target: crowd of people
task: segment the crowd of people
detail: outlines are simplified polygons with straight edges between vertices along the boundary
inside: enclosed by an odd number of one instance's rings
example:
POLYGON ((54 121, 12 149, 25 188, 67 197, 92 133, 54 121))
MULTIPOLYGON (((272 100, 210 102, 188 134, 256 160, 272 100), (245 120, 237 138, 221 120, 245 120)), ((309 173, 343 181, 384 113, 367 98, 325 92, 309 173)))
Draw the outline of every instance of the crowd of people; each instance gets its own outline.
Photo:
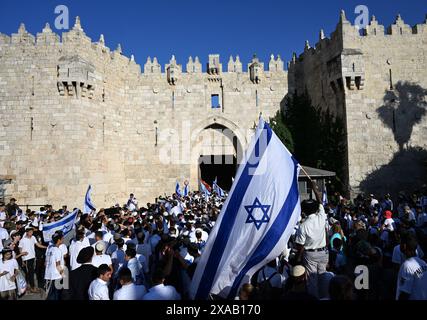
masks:
MULTIPOLYGON (((0 202, 0 300, 16 299, 24 295, 37 295, 50 300, 189 300, 189 288, 198 262, 227 195, 219 195, 214 192, 210 195, 195 191, 183 197, 177 194, 157 198, 155 202, 140 206, 132 193, 126 204, 84 213, 79 210, 73 230, 66 235, 59 229, 48 239, 43 238, 43 226, 62 219, 71 213, 64 205, 59 211, 47 205, 36 210, 21 210, 15 199, 6 204, 0 202), (26 290, 21 290, 19 279, 25 277, 26 290)), ((418 193, 410 196, 403 194, 392 200, 389 194, 379 198, 374 195, 360 195, 351 202, 337 193, 325 203, 313 182, 314 199, 305 200, 301 202, 302 214, 287 245, 280 256, 266 264, 254 274, 250 282, 242 285, 236 299, 243 300, 271 299, 292 300, 358 300, 427 299, 427 265, 423 258, 427 243, 427 194, 418 193)), ((211 295, 212 300, 221 298, 211 295)))

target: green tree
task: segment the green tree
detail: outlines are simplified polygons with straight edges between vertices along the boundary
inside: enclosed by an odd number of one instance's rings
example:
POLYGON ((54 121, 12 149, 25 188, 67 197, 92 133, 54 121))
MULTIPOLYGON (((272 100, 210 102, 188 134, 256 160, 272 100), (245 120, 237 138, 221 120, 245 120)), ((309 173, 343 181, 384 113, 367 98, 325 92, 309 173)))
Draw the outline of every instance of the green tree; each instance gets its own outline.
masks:
POLYGON ((292 153, 294 152, 294 144, 293 139, 291 133, 285 124, 285 119, 284 114, 280 109, 272 119, 271 117, 269 122, 272 129, 276 134, 284 145, 286 146, 288 150, 292 153))
POLYGON ((310 97, 306 94, 302 94, 304 95, 288 97, 286 110, 284 116, 284 122, 289 130, 293 139, 295 156, 301 164, 327 170, 335 171, 337 175, 332 181, 333 187, 336 191, 342 192, 344 188, 343 182, 345 163, 345 140, 346 135, 344 126, 342 120, 330 113, 329 109, 323 111, 319 108, 313 106, 310 97))

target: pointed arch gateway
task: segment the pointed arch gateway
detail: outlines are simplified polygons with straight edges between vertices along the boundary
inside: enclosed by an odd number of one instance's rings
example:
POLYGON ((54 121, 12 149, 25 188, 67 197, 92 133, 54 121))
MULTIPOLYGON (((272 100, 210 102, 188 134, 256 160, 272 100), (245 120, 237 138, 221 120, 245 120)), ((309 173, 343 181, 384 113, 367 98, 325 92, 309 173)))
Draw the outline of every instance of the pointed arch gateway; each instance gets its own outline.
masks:
POLYGON ((247 143, 246 138, 242 131, 237 124, 230 120, 221 116, 212 116, 199 123, 193 132, 192 151, 191 159, 190 180, 195 189, 199 189, 199 180, 202 179, 211 185, 216 176, 218 185, 225 190, 230 190, 232 183, 232 179, 235 175, 242 156, 247 143))

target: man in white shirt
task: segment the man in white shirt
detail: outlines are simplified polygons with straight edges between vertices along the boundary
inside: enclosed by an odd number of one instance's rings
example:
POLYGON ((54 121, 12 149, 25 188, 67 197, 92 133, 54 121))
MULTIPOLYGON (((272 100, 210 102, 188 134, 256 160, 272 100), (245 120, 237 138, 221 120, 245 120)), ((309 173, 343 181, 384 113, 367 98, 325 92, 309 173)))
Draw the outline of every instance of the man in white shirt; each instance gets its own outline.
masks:
POLYGON ((5 222, 7 218, 5 210, 5 205, 2 201, 0 204, 0 226, 1 228, 4 227, 4 222, 5 222))
POLYGON ((98 274, 99 274, 98 278, 92 281, 90 285, 88 290, 89 300, 110 300, 109 298, 108 283, 111 278, 112 274, 112 270, 110 268, 107 264, 101 264, 98 268, 98 274))
POLYGON ((136 257, 136 250, 132 248, 128 248, 125 253, 126 267, 130 269, 131 270, 132 278, 133 282, 137 285, 145 283, 144 282, 144 276, 143 269, 141 264, 136 257))
POLYGON ((4 245, 3 242, 9 239, 9 234, 6 229, 0 226, 0 250, 3 249, 4 245))
POLYGON ((71 270, 74 270, 81 266, 79 265, 81 264, 77 263, 77 258, 80 251, 84 248, 90 246, 90 243, 87 237, 85 237, 85 232, 83 229, 79 229, 76 233, 76 239, 72 240, 72 241, 69 248, 71 270))
POLYGON ((103 242, 98 242, 95 246, 95 255, 92 259, 92 265, 93 265, 98 268, 99 267, 103 264, 106 264, 112 271, 112 260, 110 256, 106 254, 103 254, 104 250, 105 250, 105 246, 103 242))
POLYGON ((326 272, 326 267, 328 263, 327 234, 327 217, 323 208, 321 194, 318 190, 316 183, 312 181, 312 188, 316 196, 316 200, 304 200, 301 204, 302 212, 306 214, 307 218, 302 222, 298 230, 295 241, 297 245, 298 255, 298 260, 300 260, 303 252, 303 264, 306 269, 308 280, 307 286, 308 288, 308 293, 318 298, 320 297, 319 286, 319 275, 326 272))
MULTIPOLYGON (((404 244, 407 240, 408 237, 413 237, 413 235, 409 234, 403 234, 401 237, 401 244, 395 246, 393 250, 392 261, 395 264, 400 268, 400 267, 404 262, 407 258, 403 252, 404 248, 404 244)), ((420 246, 417 246, 416 251, 416 256, 421 259, 424 257, 424 253, 420 246)))
POLYGON ((164 285, 165 276, 163 271, 160 267, 154 271, 152 278, 153 280, 153 287, 150 288, 148 293, 143 297, 143 300, 181 300, 181 296, 174 287, 169 285, 167 286, 164 285))
POLYGON ((407 237, 402 244, 402 248, 404 253, 407 258, 401 267, 398 275, 396 295, 396 300, 427 300, 427 263, 416 256, 416 251, 418 244, 415 237, 407 237))
POLYGON ((113 300, 142 300, 147 291, 144 285, 135 285, 132 280, 132 274, 129 268, 123 267, 119 273, 119 280, 121 288, 115 291, 113 298, 113 300))
POLYGON ((134 195, 134 194, 131 193, 129 198, 127 202, 127 207, 129 211, 134 211, 138 209, 138 202, 134 195))
POLYGON ((46 253, 46 269, 45 273, 46 287, 46 291, 48 294, 47 300, 60 300, 61 290, 57 288, 56 282, 64 278, 65 276, 65 267, 64 256, 63 251, 59 248, 63 243, 64 238, 62 233, 55 233, 52 237, 52 241, 53 245, 49 247, 46 253))
POLYGON ((19 243, 19 247, 22 255, 22 263, 24 271, 26 276, 26 280, 29 285, 29 292, 36 293, 40 291, 35 287, 34 279, 35 269, 35 257, 36 259, 35 250, 35 246, 36 246, 42 249, 46 249, 47 247, 39 243, 33 235, 33 228, 29 226, 25 228, 26 232, 22 238, 19 243))
POLYGON ((15 279, 18 272, 19 268, 17 261, 13 257, 11 249, 3 249, 1 253, 2 253, 2 258, 0 262, 0 300, 16 300, 16 295, 15 291, 16 287, 15 279))

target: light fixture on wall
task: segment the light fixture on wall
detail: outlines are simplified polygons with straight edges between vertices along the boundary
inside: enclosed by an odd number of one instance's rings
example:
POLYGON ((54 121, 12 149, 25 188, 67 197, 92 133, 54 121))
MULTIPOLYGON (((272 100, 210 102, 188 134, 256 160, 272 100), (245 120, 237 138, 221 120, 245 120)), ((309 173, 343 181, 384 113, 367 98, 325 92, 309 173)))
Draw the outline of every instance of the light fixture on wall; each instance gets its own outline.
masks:
POLYGON ((158 131, 157 122, 158 124, 157 120, 154 120, 155 128, 155 146, 157 146, 158 142, 158 131))

